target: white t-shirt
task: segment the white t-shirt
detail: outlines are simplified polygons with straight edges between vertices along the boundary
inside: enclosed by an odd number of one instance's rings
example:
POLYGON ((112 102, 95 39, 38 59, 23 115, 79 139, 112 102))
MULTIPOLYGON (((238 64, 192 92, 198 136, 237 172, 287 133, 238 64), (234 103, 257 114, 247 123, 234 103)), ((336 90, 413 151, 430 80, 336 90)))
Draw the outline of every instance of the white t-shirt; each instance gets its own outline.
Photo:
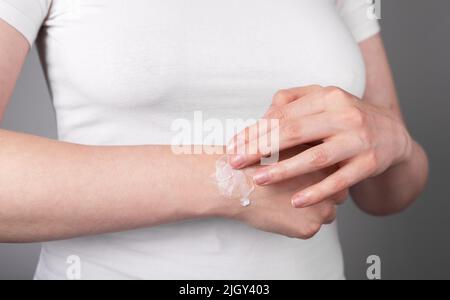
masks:
MULTIPOLYGON (((365 69, 357 43, 379 32, 378 23, 368 17, 369 8, 366 0, 189 0, 0 0, 0 17, 13 26, 32 44, 36 39, 48 80, 57 116, 59 138, 64 141, 92 145, 118 145, 171 144, 174 133, 171 129, 172 120, 183 118, 192 119, 194 111, 203 111, 204 118, 233 119, 256 119, 262 116, 270 104, 272 96, 278 89, 313 84, 338 86, 358 96, 362 96, 365 88, 365 69)), ((153 228, 48 243, 44 243, 36 279, 65 279, 69 266, 68 257, 80 257, 82 279, 340 279, 344 276, 342 255, 335 224, 325 227, 314 239, 303 241, 259 231, 233 221, 211 219, 160 226, 153 228)))

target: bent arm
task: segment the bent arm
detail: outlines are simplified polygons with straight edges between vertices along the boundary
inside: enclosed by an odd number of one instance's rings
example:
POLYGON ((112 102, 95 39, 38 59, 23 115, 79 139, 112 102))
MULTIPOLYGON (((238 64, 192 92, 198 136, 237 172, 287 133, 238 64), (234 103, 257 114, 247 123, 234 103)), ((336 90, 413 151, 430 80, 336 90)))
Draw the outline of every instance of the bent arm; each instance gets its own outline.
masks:
MULTIPOLYGON (((413 141, 411 145, 408 157, 401 163, 391 167, 388 171, 381 175, 364 181, 358 184, 351 189, 351 193, 356 203, 361 209, 370 214, 377 215, 386 215, 402 211, 410 205, 424 190, 428 176, 428 160, 425 151, 417 142, 413 141)), ((367 88, 363 100, 369 102, 374 105, 391 109, 395 112, 399 119, 403 123, 403 119, 391 71, 381 37, 378 35, 361 43, 360 45, 364 58, 367 69, 367 88)))

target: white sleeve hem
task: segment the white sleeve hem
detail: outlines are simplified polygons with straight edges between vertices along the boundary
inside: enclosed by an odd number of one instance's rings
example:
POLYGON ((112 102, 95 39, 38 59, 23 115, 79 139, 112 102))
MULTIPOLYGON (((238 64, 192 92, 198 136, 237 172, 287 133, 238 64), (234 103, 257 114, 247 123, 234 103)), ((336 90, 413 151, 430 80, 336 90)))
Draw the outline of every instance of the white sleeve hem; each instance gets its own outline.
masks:
POLYGON ((374 22, 367 23, 352 30, 352 33, 355 39, 358 43, 362 42, 367 39, 381 32, 380 27, 377 21, 372 21, 374 22))
POLYGON ((35 24, 26 16, 18 10, 12 6, 4 2, 0 2, 0 18, 6 22, 13 27, 24 36, 30 45, 31 48, 37 35, 39 30, 39 25, 35 24))

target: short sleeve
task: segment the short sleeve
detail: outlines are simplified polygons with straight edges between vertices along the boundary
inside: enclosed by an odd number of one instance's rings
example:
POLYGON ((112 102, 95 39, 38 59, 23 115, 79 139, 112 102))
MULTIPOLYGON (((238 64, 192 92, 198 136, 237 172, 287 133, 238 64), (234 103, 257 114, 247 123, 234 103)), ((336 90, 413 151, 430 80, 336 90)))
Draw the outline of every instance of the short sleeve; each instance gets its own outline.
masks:
POLYGON ((356 41, 359 42, 363 41, 371 37, 380 32, 380 27, 377 18, 374 17, 373 10, 373 5, 371 1, 363 0, 337 0, 337 8, 342 18, 349 29, 352 33, 356 41))
POLYGON ((48 14, 52 0, 0 0, 0 18, 9 24, 25 36, 31 46, 33 44, 40 29, 44 21, 48 14))

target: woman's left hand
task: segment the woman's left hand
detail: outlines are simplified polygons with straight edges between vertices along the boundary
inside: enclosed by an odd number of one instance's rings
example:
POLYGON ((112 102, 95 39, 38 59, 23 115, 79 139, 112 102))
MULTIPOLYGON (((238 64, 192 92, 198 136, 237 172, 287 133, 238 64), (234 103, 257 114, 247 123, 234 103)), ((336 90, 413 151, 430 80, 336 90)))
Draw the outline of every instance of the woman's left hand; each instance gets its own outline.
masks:
POLYGON ((391 167, 408 159, 412 151, 412 140, 401 118, 390 108, 378 107, 360 100, 356 97, 336 87, 309 86, 280 91, 276 94, 271 107, 263 119, 279 119, 279 149, 269 149, 267 153, 245 154, 238 149, 259 149, 260 142, 269 140, 270 132, 258 133, 258 123, 248 128, 236 136, 232 141, 246 141, 242 143, 232 142, 227 149, 230 154, 230 164, 237 169, 252 165, 260 161, 262 157, 299 145, 314 143, 314 147, 293 157, 262 169, 254 175, 254 181, 259 185, 269 185, 335 165, 340 166, 337 171, 321 182, 298 192, 292 198, 293 205, 298 208, 310 207, 369 178, 382 174, 391 167), (249 135, 256 132, 254 136, 249 135))

